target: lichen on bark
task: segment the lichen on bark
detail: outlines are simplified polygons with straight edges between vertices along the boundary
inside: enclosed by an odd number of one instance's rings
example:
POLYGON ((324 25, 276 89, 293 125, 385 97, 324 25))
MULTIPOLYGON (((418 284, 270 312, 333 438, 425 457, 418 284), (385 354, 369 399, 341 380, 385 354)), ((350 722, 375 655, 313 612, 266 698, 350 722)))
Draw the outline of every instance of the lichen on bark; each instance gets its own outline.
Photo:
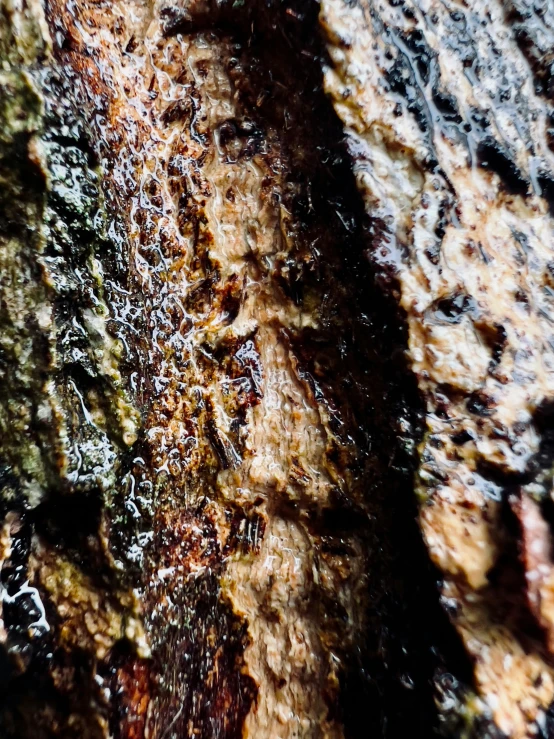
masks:
MULTIPOLYGON (((75 626, 76 602, 94 603, 83 625, 115 643, 119 639, 136 642, 139 653, 147 652, 133 597, 116 583, 115 570, 103 545, 101 509, 110 501, 121 458, 136 438, 140 417, 123 385, 119 367, 122 345, 106 330, 109 314, 104 297, 103 266, 111 251, 104 224, 101 186, 102 174, 87 138, 86 124, 77 116, 63 87, 70 82, 56 70, 43 8, 39 2, 5 2, 0 5, 0 366, 0 515, 2 519, 0 637, 5 687, 0 728, 2 736, 43 736, 49 721, 71 726, 71 710, 65 716, 45 697, 50 689, 63 693, 60 670, 75 669, 75 654, 88 645, 75 626), (90 558, 67 547, 74 564, 64 564, 64 539, 72 529, 90 543, 90 558), (13 699, 26 681, 35 686, 20 701, 13 699), (109 595, 97 595, 99 570, 109 595), (74 643, 67 645, 59 635, 74 630, 74 643), (26 714, 25 707, 30 700, 35 716, 26 714), (61 606, 62 591, 70 605, 61 606)), ((77 736, 97 736, 103 721, 96 719, 77 736)), ((83 682, 92 681, 94 670, 89 667, 83 682)))

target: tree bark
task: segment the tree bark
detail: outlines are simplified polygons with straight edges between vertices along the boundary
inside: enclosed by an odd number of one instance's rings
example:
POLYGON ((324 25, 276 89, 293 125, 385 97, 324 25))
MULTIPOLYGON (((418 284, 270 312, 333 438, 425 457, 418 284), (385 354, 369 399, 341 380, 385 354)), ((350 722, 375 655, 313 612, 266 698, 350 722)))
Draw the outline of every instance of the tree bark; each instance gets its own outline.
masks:
POLYGON ((554 564, 551 553, 553 348, 551 344, 553 155, 550 148, 552 12, 518 3, 347 2, 78 0, 0 0, 0 736, 140 739, 406 736, 525 737, 551 735, 554 564))

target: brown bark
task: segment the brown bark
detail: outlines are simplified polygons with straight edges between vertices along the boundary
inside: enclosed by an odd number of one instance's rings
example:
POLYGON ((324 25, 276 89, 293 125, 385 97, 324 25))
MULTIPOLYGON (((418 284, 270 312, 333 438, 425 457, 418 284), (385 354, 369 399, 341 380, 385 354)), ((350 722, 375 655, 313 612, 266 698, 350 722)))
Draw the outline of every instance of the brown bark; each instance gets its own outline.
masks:
POLYGON ((161 2, 98 0, 3 1, 0 34, 0 179, 0 337, 1 663, 0 736, 162 738, 402 736, 548 736, 554 681, 551 659, 549 500, 551 486, 550 257, 549 16, 518 4, 395 3, 161 2))

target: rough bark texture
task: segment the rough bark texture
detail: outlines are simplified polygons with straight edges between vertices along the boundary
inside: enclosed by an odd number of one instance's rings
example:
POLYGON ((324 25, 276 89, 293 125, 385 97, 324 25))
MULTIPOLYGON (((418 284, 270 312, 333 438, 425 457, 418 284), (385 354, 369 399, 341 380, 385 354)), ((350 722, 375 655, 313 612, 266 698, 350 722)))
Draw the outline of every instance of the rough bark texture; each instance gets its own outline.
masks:
POLYGON ((554 370, 552 329, 554 159, 551 130, 553 10, 520 2, 363 2, 92 0, 0 0, 0 738, 115 737, 126 739, 449 736, 518 738, 553 735, 554 563, 551 549, 554 370))
POLYGON ((407 314, 410 361, 427 411, 415 488, 420 500, 419 521, 428 550, 442 577, 441 598, 472 662, 475 696, 468 700, 479 715, 490 715, 503 735, 519 737, 551 732, 546 715, 554 694, 552 662, 552 570, 550 529, 552 480, 551 412, 554 375, 552 336, 552 234, 553 154, 551 148, 550 65, 545 49, 552 46, 551 8, 521 4, 442 3, 368 3, 346 14, 340 2, 323 3, 321 20, 328 32, 334 68, 326 74, 326 85, 345 127, 360 189, 379 236, 369 256, 384 279, 393 272, 399 302, 407 314))

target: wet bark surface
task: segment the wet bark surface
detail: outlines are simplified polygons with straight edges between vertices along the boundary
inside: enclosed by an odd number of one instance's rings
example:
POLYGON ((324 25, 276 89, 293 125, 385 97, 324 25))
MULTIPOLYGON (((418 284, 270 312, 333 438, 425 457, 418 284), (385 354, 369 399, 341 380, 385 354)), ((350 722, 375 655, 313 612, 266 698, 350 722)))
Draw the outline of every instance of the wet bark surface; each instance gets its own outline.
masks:
POLYGON ((5 0, 0 6, 0 375, 0 737, 123 737, 127 738, 250 737, 551 736, 552 669, 551 436, 551 166, 550 11, 517 2, 501 5, 437 3, 154 2, 5 0))

